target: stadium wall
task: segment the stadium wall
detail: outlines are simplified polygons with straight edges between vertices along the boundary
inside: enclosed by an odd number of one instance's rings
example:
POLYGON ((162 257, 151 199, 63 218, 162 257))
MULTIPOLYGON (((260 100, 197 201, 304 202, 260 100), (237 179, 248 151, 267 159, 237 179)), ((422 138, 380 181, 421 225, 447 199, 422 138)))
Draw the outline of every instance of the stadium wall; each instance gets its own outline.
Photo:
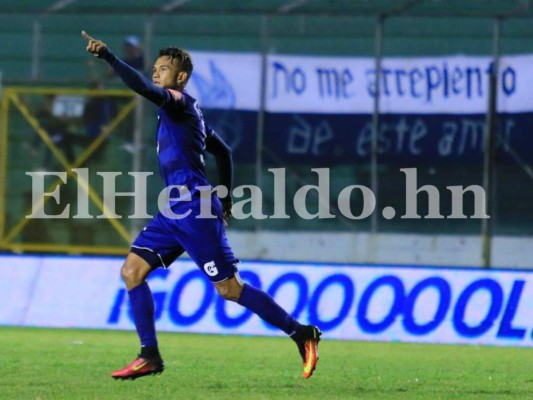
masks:
MULTIPOLYGON (((236 256, 245 259, 253 259, 287 261, 349 263, 389 264, 429 266, 477 267, 482 264, 481 257, 482 241, 480 237, 475 235, 439 235, 417 234, 378 234, 341 232, 335 233, 319 233, 295 231, 286 231, 282 233, 271 231, 256 232, 236 231, 230 229, 227 234, 236 256)), ((533 269, 533 238, 525 237, 495 236, 492 242, 492 266, 498 268, 510 268, 533 269)))
MULTIPOLYGON (((515 346, 533 346, 530 312, 533 302, 533 271, 435 268, 404 266, 255 262, 245 262, 240 265, 241 275, 245 281, 264 289, 299 320, 319 325, 328 339, 390 341, 515 346)), ((119 275, 121 258, 29 256, 4 256, 0 258, 0 325, 8 325, 71 328, 133 329, 127 294, 119 275)), ((160 331, 255 335, 282 335, 278 331, 236 304, 225 301, 215 294, 215 289, 191 261, 178 261, 169 270, 158 269, 149 278, 156 306, 156 324, 160 331)))

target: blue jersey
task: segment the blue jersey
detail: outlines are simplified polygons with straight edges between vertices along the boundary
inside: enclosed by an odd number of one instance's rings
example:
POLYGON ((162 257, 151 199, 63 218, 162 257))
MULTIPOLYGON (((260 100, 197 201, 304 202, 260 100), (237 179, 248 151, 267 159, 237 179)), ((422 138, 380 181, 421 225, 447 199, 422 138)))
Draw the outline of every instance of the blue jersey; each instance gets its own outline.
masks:
MULTIPOLYGON (((162 88, 154 85, 141 74, 117 58, 111 52, 106 52, 103 56, 126 84, 136 92, 148 99, 158 106, 157 147, 160 171, 166 186, 185 186, 192 196, 183 202, 172 201, 170 205, 176 214, 183 215, 190 211, 190 215, 181 219, 168 218, 160 212, 141 232, 132 245, 132 251, 140 256, 153 267, 170 265, 174 259, 186 251, 212 282, 219 282, 230 278, 235 274, 237 261, 227 241, 223 220, 223 213, 221 203, 214 195, 210 206, 214 218, 195 218, 200 214, 202 198, 195 196, 197 187, 208 185, 205 173, 204 158, 206 149, 216 157, 220 175, 219 179, 226 187, 231 188, 231 151, 214 131, 205 125, 202 114, 195 99, 185 92, 162 88)), ((172 193, 171 199, 177 197, 176 193, 172 193)))
POLYGON ((205 173, 204 161, 207 135, 203 117, 196 100, 186 92, 182 92, 180 97, 175 90, 166 89, 171 95, 158 110, 157 148, 160 172, 166 186, 175 185, 183 185, 192 193, 198 185, 208 185, 205 173))
POLYGON ((180 92, 176 90, 159 87, 151 83, 148 79, 109 52, 103 55, 124 82, 136 92, 148 99, 159 107, 158 112, 157 147, 160 171, 166 186, 175 185, 186 186, 191 193, 200 185, 209 185, 205 175, 204 160, 207 139, 211 136, 218 136, 210 128, 206 128, 201 111, 196 100, 186 92, 180 92))

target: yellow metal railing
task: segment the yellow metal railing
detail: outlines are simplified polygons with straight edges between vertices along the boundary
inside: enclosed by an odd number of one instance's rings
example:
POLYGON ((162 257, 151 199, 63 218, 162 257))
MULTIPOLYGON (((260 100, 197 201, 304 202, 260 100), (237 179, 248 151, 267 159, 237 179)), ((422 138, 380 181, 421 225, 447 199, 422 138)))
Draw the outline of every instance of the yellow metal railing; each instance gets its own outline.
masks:
POLYGON ((0 103, 1 107, 0 113, 1 117, 0 134, 0 246, 3 246, 6 216, 5 215, 5 197, 7 196, 6 189, 7 150, 8 136, 8 120, 9 104, 8 97, 4 94, 0 103))
MULTIPOLYGON (((106 246, 90 244, 84 245, 60 243, 36 243, 14 240, 27 226, 31 220, 27 216, 32 213, 43 208, 50 196, 43 197, 12 226, 7 226, 6 209, 10 194, 7 186, 10 137, 17 133, 10 131, 10 110, 17 110, 50 151, 54 157, 66 171, 69 177, 73 177, 92 202, 105 217, 113 215, 108 209, 101 197, 88 181, 72 171, 87 161, 104 142, 131 113, 135 110, 136 100, 131 91, 115 89, 110 90, 59 88, 7 87, 3 89, 0 107, 0 249, 18 252, 30 251, 105 254, 124 254, 131 240, 129 232, 119 219, 113 218, 106 219, 113 228, 123 240, 125 246, 106 246), (123 98, 127 101, 116 114, 103 128, 98 136, 73 161, 69 161, 58 146, 52 140, 49 133, 41 125, 39 119, 29 107, 21 100, 21 95, 67 95, 100 96, 123 98)), ((47 191, 53 190, 61 181, 59 178, 49 186, 47 191)))

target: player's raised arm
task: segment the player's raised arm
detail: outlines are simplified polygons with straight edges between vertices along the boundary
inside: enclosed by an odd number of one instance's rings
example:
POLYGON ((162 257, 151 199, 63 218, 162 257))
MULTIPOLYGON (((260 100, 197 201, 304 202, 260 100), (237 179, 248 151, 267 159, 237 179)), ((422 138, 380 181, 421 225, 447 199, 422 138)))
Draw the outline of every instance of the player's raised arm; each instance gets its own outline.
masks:
POLYGON ((142 74, 115 56, 103 41, 93 38, 84 31, 80 33, 87 42, 86 50, 94 56, 102 59, 108 62, 125 84, 137 93, 148 99, 158 106, 161 106, 167 102, 174 101, 173 96, 166 90, 155 85, 142 74))

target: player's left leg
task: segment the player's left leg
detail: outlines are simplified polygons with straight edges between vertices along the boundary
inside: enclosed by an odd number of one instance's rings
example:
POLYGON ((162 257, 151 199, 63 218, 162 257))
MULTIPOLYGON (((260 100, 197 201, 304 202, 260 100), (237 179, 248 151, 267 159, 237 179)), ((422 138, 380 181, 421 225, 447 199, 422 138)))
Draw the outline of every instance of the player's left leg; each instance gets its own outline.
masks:
POLYGON ((280 329, 290 336, 294 334, 300 325, 294 318, 275 302, 273 298, 263 291, 248 284, 242 282, 237 272, 235 272, 233 277, 214 284, 217 291, 224 299, 236 302, 250 310, 272 325, 280 329))
POLYGON ((303 375, 306 380, 311 377, 316 367, 319 358, 318 353, 318 344, 322 334, 318 327, 311 325, 301 325, 291 337, 295 342, 303 361, 303 375))
POLYGON ((213 213, 218 218, 196 218, 199 213, 199 199, 193 199, 188 205, 193 210, 192 217, 181 220, 174 225, 174 233, 187 252, 215 286, 218 293, 225 299, 236 302, 245 307, 267 322, 283 331, 295 341, 299 349, 303 348, 306 355, 304 359, 304 378, 310 377, 318 360, 317 348, 321 333, 317 327, 301 325, 294 318, 275 302, 273 298, 263 291, 248 284, 243 283, 239 277, 236 266, 238 261, 228 243, 222 216, 222 210, 218 198, 214 197, 211 206, 213 213))
POLYGON ((276 303, 274 299, 262 290, 241 282, 237 271, 234 276, 221 282, 215 283, 216 290, 221 296, 227 300, 234 301, 248 309, 270 324, 282 330, 294 340, 298 348, 304 364, 304 378, 307 379, 312 375, 316 367, 318 360, 318 345, 321 336, 321 332, 316 326, 310 325, 301 325, 289 314, 280 306, 276 303))

